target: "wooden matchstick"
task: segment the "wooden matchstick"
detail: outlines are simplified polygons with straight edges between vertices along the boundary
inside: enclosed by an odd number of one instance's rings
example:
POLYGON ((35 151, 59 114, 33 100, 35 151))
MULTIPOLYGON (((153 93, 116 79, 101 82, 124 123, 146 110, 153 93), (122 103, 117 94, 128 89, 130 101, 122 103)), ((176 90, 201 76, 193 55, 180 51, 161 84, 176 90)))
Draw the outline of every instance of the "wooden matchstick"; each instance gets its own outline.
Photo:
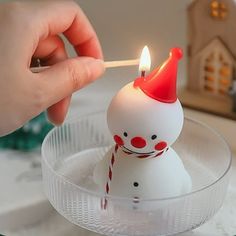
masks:
MULTIPOLYGON (((120 67, 131 66, 138 65, 140 60, 138 59, 134 59, 132 60, 128 60, 114 61, 110 61, 104 62, 105 68, 111 68, 120 67)), ((51 67, 49 66, 45 66, 41 67, 33 67, 29 69, 34 73, 39 73, 51 67)))
POLYGON ((116 61, 112 61, 104 62, 105 66, 105 68, 111 68, 118 67, 131 66, 138 65, 140 60, 139 59, 135 59, 133 60, 126 60, 116 61))

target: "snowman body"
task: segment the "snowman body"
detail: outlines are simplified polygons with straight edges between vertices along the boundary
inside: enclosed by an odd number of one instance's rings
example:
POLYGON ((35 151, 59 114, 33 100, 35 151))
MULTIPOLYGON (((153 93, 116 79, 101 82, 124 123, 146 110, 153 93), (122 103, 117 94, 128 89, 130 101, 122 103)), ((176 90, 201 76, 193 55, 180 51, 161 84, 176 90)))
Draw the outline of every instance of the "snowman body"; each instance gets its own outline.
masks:
POLYGON ((119 148, 116 152, 113 146, 97 166, 94 173, 94 179, 100 190, 104 193, 104 186, 106 186, 108 178, 108 172, 111 162, 112 155, 114 155, 115 159, 112 170, 112 179, 110 185, 110 194, 115 196, 126 197, 134 199, 151 199, 172 197, 181 195, 190 191, 192 186, 191 179, 177 153, 171 148, 156 157, 144 158, 135 157, 134 155, 123 152, 123 150, 119 148))
POLYGON ((176 141, 182 130, 184 118, 183 111, 181 104, 177 98, 176 89, 177 61, 182 57, 182 51, 176 48, 171 51, 169 59, 160 67, 153 71, 146 77, 139 78, 123 87, 112 100, 107 112, 107 117, 108 127, 113 136, 116 145, 112 148, 96 166, 94 172, 94 180, 98 185, 101 191, 107 195, 111 194, 116 196, 125 197, 129 197, 133 199, 148 199, 174 197, 190 192, 192 187, 191 179, 178 155, 170 146, 176 141))

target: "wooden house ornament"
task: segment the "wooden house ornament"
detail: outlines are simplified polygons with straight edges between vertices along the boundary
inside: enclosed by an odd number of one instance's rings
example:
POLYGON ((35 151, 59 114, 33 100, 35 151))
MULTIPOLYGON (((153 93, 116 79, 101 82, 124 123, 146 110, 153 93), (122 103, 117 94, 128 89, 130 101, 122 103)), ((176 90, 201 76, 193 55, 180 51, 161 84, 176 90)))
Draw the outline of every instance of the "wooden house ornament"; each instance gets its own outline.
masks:
POLYGON ((201 110, 231 118, 236 119, 236 113, 232 110, 233 105, 232 96, 230 96, 230 90, 235 79, 236 57, 236 1, 232 0, 194 0, 188 8, 188 74, 187 87, 180 94, 180 98, 185 106, 201 110))

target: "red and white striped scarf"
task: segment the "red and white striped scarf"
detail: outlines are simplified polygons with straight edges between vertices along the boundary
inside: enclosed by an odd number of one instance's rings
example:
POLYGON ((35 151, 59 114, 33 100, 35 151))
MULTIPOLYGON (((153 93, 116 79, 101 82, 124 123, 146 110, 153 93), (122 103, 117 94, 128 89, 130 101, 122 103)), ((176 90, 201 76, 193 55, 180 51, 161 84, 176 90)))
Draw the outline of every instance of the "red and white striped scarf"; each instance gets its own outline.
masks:
MULTIPOLYGON (((119 147, 116 143, 116 145, 113 152, 112 153, 109 165, 109 169, 107 179, 105 190, 105 194, 108 195, 110 191, 111 184, 113 175, 113 169, 115 162, 115 157, 119 149, 119 147)), ((121 150, 127 155, 132 158, 137 158, 141 159, 154 158, 160 157, 164 152, 168 151, 169 148, 167 148, 157 153, 145 154, 139 154, 126 150, 121 147, 121 150)), ((105 197, 101 204, 102 208, 105 209, 106 209, 107 205, 107 198, 105 197)))

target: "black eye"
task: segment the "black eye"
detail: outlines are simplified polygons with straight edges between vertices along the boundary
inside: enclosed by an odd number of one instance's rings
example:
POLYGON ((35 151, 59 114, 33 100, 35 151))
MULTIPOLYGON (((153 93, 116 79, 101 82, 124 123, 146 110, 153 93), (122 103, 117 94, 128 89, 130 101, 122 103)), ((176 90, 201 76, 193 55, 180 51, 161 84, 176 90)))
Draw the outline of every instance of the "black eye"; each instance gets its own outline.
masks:
POLYGON ((151 139, 154 140, 157 138, 157 135, 152 135, 151 139))
POLYGON ((124 132, 123 136, 124 135, 126 138, 128 136, 127 132, 124 132))
POLYGON ((133 183, 134 187, 138 187, 139 185, 139 183, 137 182, 135 182, 133 183))

